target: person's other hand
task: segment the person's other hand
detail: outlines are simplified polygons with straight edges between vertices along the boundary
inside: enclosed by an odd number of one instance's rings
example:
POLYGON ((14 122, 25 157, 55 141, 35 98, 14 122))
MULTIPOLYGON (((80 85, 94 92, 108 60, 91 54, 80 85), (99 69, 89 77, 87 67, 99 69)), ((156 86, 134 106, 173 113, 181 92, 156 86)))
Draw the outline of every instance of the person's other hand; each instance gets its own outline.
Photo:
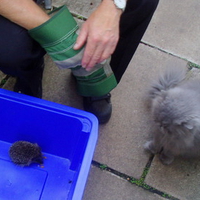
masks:
POLYGON ((96 63, 100 63, 108 58, 114 51, 116 47, 117 43, 119 39, 119 24, 120 18, 122 11, 116 8, 112 0, 103 0, 99 6, 91 15, 83 25, 81 29, 75 45, 74 46, 74 50, 80 49, 83 45, 87 45, 85 47, 84 54, 82 60, 82 67, 88 71, 92 69, 96 63))

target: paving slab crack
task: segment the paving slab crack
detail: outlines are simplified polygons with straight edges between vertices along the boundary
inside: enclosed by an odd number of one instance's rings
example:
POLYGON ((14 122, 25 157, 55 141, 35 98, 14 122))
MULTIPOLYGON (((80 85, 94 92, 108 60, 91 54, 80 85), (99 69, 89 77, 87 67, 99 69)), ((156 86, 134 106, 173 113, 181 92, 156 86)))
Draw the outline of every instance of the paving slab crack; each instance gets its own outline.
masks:
POLYGON ((150 192, 158 195, 164 198, 171 200, 179 200, 178 198, 174 197, 171 195, 161 191, 145 183, 145 179, 150 169, 152 161, 154 157, 155 156, 151 156, 145 167, 141 176, 140 179, 137 179, 124 173, 118 171, 110 167, 105 164, 100 163, 94 160, 92 161, 92 165, 102 170, 106 171, 119 177, 127 181, 132 184, 133 184, 150 192))
POLYGON ((77 18, 79 20, 86 21, 87 19, 87 18, 83 16, 73 12, 70 12, 74 18, 77 18))
POLYGON ((9 75, 5 75, 5 76, 0 82, 0 88, 2 88, 10 77, 9 75))
POLYGON ((188 62, 189 71, 190 70, 193 68, 195 68, 200 69, 200 65, 197 64, 192 62, 188 62))
POLYGON ((157 50, 167 54, 175 57, 186 61, 191 62, 186 58, 182 57, 174 53, 168 52, 167 50, 163 49, 160 48, 148 43, 144 41, 141 41, 140 43, 149 47, 157 50))

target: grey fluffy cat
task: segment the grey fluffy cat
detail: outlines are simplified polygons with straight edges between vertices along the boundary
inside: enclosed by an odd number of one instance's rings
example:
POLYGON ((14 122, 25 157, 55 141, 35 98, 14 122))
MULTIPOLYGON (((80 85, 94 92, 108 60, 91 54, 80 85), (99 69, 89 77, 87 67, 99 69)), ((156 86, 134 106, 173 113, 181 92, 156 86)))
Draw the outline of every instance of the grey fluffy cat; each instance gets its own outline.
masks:
POLYGON ((154 133, 152 139, 145 144, 144 148, 154 154, 159 154, 159 158, 163 164, 171 164, 176 156, 181 156, 189 158, 194 157, 200 157, 200 80, 185 80, 186 74, 186 69, 182 67, 169 67, 152 85, 149 91, 149 96, 151 107, 151 111, 153 119, 158 128, 159 131, 154 133))

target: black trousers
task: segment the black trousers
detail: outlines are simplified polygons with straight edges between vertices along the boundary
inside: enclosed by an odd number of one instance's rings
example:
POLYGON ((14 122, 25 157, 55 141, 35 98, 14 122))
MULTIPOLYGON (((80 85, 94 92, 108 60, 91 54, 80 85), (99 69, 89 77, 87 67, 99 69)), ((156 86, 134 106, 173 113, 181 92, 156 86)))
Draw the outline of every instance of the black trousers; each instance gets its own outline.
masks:
POLYGON ((150 22, 155 10, 156 10, 159 0, 128 0, 126 8, 124 12, 121 17, 120 28, 120 39, 113 55, 112 56, 111 62, 110 64, 117 80, 119 82, 126 69, 138 46, 150 22))
POLYGON ((42 80, 44 65, 44 60, 43 58, 46 53, 44 49, 36 42, 30 37, 27 31, 23 28, 11 22, 4 17, 0 16, 0 70, 6 74, 17 77, 17 82, 14 89, 16 91, 23 91, 22 93, 33 96, 41 98, 42 96, 42 80))
MULTIPOLYGON (((27 30, 13 23, 1 16, 0 17, 0 70, 7 74, 18 77, 25 84, 33 85, 34 81, 33 81, 37 76, 38 73, 41 77, 41 70, 40 66, 44 56, 45 52, 40 45, 29 36, 27 30)), ((141 39, 146 30, 156 8, 159 0, 128 0, 126 8, 124 12, 121 17, 120 26, 120 39, 117 46, 115 51, 111 59, 111 66, 118 82, 119 82, 127 67, 138 46, 141 39)))

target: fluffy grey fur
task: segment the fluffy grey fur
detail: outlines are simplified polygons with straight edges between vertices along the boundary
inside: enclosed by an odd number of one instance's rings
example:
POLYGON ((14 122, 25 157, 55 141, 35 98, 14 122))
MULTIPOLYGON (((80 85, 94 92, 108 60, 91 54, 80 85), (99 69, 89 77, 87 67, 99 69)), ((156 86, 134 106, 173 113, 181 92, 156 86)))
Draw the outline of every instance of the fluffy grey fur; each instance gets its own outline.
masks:
POLYGON ((171 164, 176 156, 181 156, 190 158, 200 156, 200 80, 185 80, 186 73, 186 69, 182 67, 170 67, 153 83, 149 91, 149 97, 151 104, 151 111, 153 119, 158 128, 159 131, 154 133, 152 139, 145 144, 144 148, 154 154, 159 154, 160 161, 164 164, 171 164))

